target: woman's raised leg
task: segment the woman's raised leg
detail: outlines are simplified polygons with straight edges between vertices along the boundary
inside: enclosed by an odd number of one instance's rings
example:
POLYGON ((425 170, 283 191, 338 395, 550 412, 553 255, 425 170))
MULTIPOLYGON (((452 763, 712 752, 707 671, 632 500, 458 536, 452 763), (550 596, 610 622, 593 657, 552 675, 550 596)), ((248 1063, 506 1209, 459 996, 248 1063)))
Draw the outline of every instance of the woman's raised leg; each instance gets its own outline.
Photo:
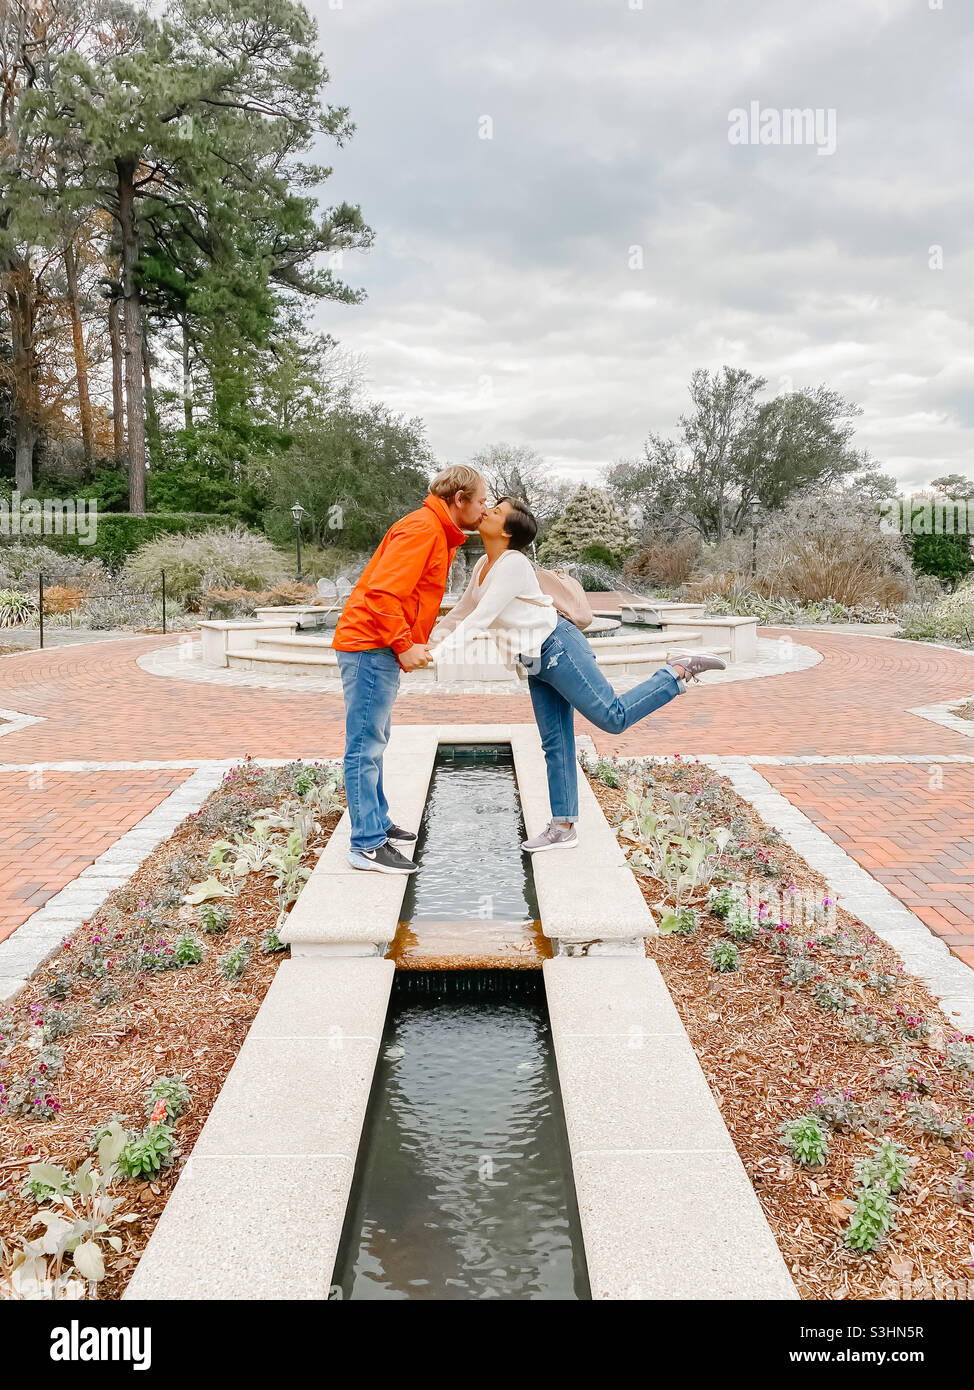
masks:
POLYGON ((538 672, 532 679, 550 687, 598 728, 615 733, 622 732, 664 705, 685 690, 685 683, 670 666, 664 666, 647 679, 623 694, 617 694, 598 665, 592 648, 581 632, 570 623, 560 619, 555 631, 546 643, 538 672))

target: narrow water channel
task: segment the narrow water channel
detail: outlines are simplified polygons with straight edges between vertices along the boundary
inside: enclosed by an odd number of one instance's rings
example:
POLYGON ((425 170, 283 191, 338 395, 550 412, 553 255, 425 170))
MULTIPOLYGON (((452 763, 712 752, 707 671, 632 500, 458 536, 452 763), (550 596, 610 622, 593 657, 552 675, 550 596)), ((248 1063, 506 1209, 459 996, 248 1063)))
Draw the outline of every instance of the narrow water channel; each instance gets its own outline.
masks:
POLYGON ((511 747, 502 745, 441 746, 435 763, 415 853, 418 870, 407 883, 400 926, 391 954, 400 968, 421 970, 433 968, 537 968, 550 952, 541 931, 529 858, 519 847, 525 836, 511 747))
POLYGON ((401 929, 392 952, 397 969, 334 1275, 335 1297, 357 1300, 572 1300, 590 1297, 564 1119, 540 965, 548 952, 540 927, 530 862, 519 848, 524 832, 510 746, 442 747, 436 762, 416 850, 418 869, 407 888, 401 929))
POLYGON ((540 971, 397 972, 334 1276, 337 1297, 356 1300, 575 1300, 589 1297, 569 1152, 540 971))

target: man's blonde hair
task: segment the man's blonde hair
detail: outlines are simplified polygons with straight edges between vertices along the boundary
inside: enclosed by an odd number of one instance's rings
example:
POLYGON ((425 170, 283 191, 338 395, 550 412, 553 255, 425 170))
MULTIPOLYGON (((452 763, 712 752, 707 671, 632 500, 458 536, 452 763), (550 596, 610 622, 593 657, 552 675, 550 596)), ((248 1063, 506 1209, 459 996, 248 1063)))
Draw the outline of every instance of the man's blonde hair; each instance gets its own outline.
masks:
POLYGON ((429 486, 430 493, 444 500, 452 500, 459 491, 468 499, 472 499, 483 482, 482 476, 474 469, 466 465, 456 465, 444 469, 434 477, 429 486))

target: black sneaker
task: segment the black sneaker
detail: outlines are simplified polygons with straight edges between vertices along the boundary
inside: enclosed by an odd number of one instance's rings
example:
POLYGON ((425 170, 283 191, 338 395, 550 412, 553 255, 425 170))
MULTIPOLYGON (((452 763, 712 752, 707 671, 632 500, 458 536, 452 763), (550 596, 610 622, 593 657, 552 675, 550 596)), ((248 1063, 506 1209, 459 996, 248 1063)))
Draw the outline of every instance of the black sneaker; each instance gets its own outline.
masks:
POLYGON ((417 836, 415 833, 391 823, 387 828, 387 837, 389 841, 408 842, 416 842, 417 836))
POLYGON ((375 849, 367 851, 350 851, 348 859, 353 868, 392 874, 410 874, 416 871, 417 865, 402 854, 387 840, 384 844, 375 849))

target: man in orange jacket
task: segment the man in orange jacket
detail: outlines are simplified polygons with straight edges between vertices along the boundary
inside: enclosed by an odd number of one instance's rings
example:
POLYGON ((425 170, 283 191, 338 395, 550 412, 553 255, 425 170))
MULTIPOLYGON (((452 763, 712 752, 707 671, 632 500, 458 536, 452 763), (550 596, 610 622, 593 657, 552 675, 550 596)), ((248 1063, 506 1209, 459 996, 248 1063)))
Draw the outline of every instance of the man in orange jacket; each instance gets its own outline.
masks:
POLYGON ((337 652, 346 708, 345 787, 351 826, 350 863, 356 868, 387 873, 413 873, 416 865, 396 848, 396 844, 414 842, 416 835, 391 823, 382 784, 382 757, 391 732, 391 713, 402 671, 411 672, 430 664, 428 641, 443 598, 449 569, 458 548, 485 515, 487 495, 484 480, 473 468, 457 465, 435 476, 423 505, 393 525, 370 560, 348 600, 336 628, 333 646, 337 652))

